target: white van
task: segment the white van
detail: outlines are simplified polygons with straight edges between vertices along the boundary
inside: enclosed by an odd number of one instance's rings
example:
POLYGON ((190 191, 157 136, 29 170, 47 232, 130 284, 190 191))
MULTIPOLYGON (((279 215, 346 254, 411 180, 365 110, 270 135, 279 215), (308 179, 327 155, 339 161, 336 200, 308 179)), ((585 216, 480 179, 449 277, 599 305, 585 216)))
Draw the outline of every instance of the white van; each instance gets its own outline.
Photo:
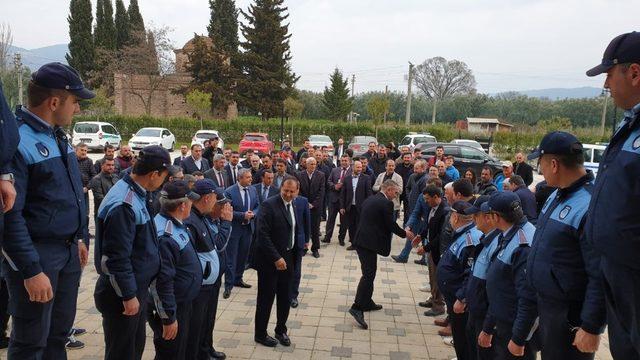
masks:
POLYGON ((119 148, 121 143, 121 137, 119 132, 112 124, 105 122, 79 122, 74 125, 72 135, 72 145, 76 145, 80 143, 84 143, 87 144, 88 148, 92 150, 103 150, 105 145, 109 144, 119 148))
POLYGON ((593 172, 594 176, 597 176, 599 164, 601 159, 606 148, 606 144, 583 144, 584 160, 584 164, 585 168, 593 172))
POLYGON ((403 146, 408 146, 411 151, 417 144, 422 143, 436 143, 437 139, 433 136, 428 133, 419 133, 411 132, 403 138, 398 145, 398 147, 403 146))

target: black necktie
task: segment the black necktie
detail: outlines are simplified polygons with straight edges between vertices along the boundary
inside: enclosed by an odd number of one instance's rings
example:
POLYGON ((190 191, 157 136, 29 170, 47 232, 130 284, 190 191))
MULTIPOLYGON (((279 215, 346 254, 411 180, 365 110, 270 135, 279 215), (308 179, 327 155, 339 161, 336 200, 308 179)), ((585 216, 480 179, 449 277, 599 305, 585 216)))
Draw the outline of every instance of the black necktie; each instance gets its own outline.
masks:
POLYGON ((249 195, 246 187, 243 189, 244 193, 244 204, 243 204, 245 211, 249 211, 249 195))
POLYGON ((295 230, 293 226, 293 220, 291 214, 291 205, 289 202, 286 206, 287 212, 286 210, 286 215, 290 224, 292 225, 291 230, 289 236, 289 245, 287 249, 288 250, 292 249, 293 247, 293 242, 295 230))
POLYGON ((236 166, 234 166, 232 168, 232 172, 233 178, 232 180, 235 185, 236 181, 236 166))

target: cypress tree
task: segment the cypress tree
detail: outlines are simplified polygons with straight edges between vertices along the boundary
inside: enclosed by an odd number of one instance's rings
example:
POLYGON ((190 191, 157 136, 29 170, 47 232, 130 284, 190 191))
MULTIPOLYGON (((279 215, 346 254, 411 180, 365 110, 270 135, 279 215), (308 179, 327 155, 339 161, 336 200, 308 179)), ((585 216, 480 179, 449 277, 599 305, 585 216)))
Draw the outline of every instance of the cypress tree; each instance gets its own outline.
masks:
POLYGON ((82 78, 86 80, 89 78, 89 73, 93 70, 94 62, 94 46, 92 32, 92 24, 93 18, 91 4, 90 0, 71 0, 70 5, 70 13, 68 17, 70 41, 69 46, 69 52, 66 56, 67 62, 79 72, 82 78))
POLYGON ((325 108, 325 113, 328 118, 332 120, 345 120, 352 108, 353 100, 349 95, 348 80, 343 77, 343 75, 337 67, 330 76, 331 86, 330 88, 325 87, 324 92, 323 104, 325 108))
POLYGON ((119 50, 126 46, 130 45, 130 27, 128 15, 126 9, 122 0, 116 0, 115 26, 116 34, 116 48, 119 50))
POLYGON ((96 24, 94 27, 94 47, 103 47, 103 43, 105 38, 105 31, 104 27, 105 23, 104 14, 104 0, 97 0, 96 7, 96 24))
POLYGON ((111 0, 103 0, 104 18, 104 40, 102 45, 105 49, 116 50, 116 32, 113 15, 113 6, 111 0))
POLYGON ((130 31, 131 39, 138 44, 144 43, 146 34, 144 23, 142 16, 140 12, 137 0, 130 0, 129 6, 127 12, 128 17, 129 21, 129 27, 130 31))
POLYGON ((209 36, 213 41, 215 47, 232 57, 238 52, 239 43, 238 32, 238 11, 233 0, 209 0, 210 9, 211 11, 210 22, 207 28, 209 36))
POLYGON ((288 17, 288 8, 283 6, 284 0, 255 0, 255 4, 251 5, 247 13, 240 11, 247 20, 247 24, 242 24, 242 32, 245 39, 241 44, 245 51, 242 56, 242 62, 244 77, 239 83, 241 87, 240 96, 241 103, 255 111, 260 112, 263 120, 279 115, 282 110, 284 101, 289 95, 298 77, 292 72, 290 63, 291 57, 289 42, 291 35, 288 28, 288 24, 282 24, 288 17))

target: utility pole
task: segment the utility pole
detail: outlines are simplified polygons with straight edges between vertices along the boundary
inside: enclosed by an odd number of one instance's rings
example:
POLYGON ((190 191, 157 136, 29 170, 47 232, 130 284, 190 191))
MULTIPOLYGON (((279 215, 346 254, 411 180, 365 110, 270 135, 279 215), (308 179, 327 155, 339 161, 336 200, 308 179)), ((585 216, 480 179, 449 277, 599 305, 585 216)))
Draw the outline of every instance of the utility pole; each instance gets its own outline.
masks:
MULTIPOLYGON (((383 122, 384 123, 386 123, 388 114, 388 109, 385 109, 384 117, 383 122)), ((385 100, 389 99, 388 98, 388 85, 385 85, 385 100)))
MULTIPOLYGON (((354 96, 355 78, 355 74, 352 75, 351 84, 351 97, 353 100, 354 96)), ((353 120, 353 109, 351 110, 349 114, 349 122, 352 122, 353 120)))
POLYGON ((609 92, 607 89, 603 89, 602 94, 604 99, 604 103, 602 115, 601 120, 601 136, 604 136, 605 132, 605 127, 606 117, 608 98, 609 92))
POLYGON ((407 126, 410 125, 411 113, 411 107, 412 91, 411 93, 412 87, 413 69, 414 65, 410 62, 409 63, 408 83, 407 98, 407 103, 406 112, 405 123, 407 126))
POLYGON ((14 58, 14 64, 16 69, 18 73, 18 104, 21 105, 23 104, 23 98, 22 77, 22 71, 21 54, 19 53, 15 53, 14 58))

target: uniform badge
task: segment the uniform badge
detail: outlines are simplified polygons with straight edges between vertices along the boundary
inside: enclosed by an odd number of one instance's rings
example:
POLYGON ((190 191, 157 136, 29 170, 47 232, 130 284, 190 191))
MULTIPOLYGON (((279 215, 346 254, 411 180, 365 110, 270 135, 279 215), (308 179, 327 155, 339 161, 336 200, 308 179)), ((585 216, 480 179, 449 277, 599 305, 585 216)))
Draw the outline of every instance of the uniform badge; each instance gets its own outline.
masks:
POLYGON ((48 157, 50 153, 49 150, 43 143, 39 142, 40 143, 36 143, 35 145, 39 153, 44 157, 48 157))
POLYGON ((561 210, 559 214, 559 218, 560 220, 564 220, 567 217, 571 210, 571 206, 567 205, 561 210))
POLYGON ((638 150, 636 149, 640 148, 640 136, 639 136, 635 138, 632 144, 632 149, 634 150, 638 150))

